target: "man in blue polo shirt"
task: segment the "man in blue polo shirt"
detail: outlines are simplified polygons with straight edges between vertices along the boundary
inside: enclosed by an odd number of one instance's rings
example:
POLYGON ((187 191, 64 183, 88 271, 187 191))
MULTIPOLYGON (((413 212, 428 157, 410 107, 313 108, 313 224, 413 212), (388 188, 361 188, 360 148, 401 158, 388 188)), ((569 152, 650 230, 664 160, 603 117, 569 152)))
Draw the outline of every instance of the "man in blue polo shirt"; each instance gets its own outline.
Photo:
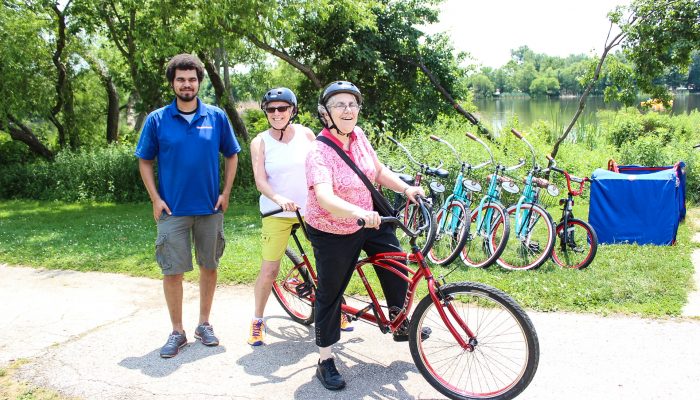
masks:
POLYGON ((193 238, 196 259, 200 273, 200 305, 199 322, 194 334, 204 345, 215 346, 220 343, 208 321, 217 280, 217 268, 225 246, 223 227, 223 213, 227 210, 238 161, 237 154, 241 149, 225 113, 219 108, 202 103, 197 96, 204 73, 203 63, 191 54, 181 54, 172 58, 167 65, 166 76, 176 97, 172 103, 149 114, 144 125, 135 153, 139 160, 140 174, 152 202, 153 216, 157 224, 156 259, 163 273, 163 287, 173 329, 159 355, 165 358, 174 357, 187 343, 182 321, 183 273, 193 270, 191 247, 193 238), (225 157, 225 170, 223 190, 219 193, 219 152, 225 157), (158 163, 158 186, 155 182, 154 163, 156 158, 158 163))

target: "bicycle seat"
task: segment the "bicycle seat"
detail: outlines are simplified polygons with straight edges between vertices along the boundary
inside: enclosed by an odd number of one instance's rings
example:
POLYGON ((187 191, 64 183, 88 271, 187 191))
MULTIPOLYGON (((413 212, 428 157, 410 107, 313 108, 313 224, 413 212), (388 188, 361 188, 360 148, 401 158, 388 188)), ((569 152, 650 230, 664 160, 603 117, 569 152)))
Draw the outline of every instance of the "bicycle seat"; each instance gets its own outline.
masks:
POLYGON ((449 176, 449 172, 447 170, 440 168, 430 168, 430 167, 425 170, 426 175, 434 176, 440 178, 446 178, 449 176))
MULTIPOLYGON (((540 187, 541 188, 547 188, 547 187, 552 184, 547 180, 543 178, 535 177, 532 179, 532 183, 536 186, 540 187)), ((528 178, 523 178, 523 183, 526 183, 527 179, 528 178)))
POLYGON ((397 175, 401 180, 409 185, 413 185, 414 183, 415 178, 412 176, 407 174, 399 173, 397 175))

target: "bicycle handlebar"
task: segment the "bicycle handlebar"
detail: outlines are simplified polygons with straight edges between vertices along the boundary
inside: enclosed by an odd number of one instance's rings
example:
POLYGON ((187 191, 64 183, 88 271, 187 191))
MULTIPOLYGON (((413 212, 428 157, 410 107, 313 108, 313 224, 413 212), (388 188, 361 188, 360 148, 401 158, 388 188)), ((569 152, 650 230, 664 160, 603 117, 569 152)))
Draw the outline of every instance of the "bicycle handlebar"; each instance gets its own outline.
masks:
POLYGON ((444 144, 448 146, 452 152, 459 163, 463 163, 463 162, 459 156, 458 152, 456 150, 449 142, 434 135, 430 135, 430 139, 444 144))
POLYGON ((566 179, 568 192, 573 196, 577 196, 581 195, 585 187, 585 183, 591 180, 587 177, 582 178, 570 175, 567 171, 556 167, 556 161, 550 156, 552 155, 547 155, 547 158, 552 165, 548 168, 563 175, 564 175, 566 179), (579 184, 578 190, 573 190, 571 184, 572 181, 579 184))
MULTIPOLYGON (((402 150, 407 156, 411 162, 419 166, 422 170, 426 170, 432 168, 427 164, 421 163, 414 159, 412 155, 407 148, 391 136, 386 136, 389 140, 402 150)), ((432 169, 436 170, 441 168, 443 164, 443 160, 440 160, 440 164, 432 169)))
POLYGON ((533 146, 525 139, 523 134, 513 128, 512 127, 511 131, 516 137, 525 143, 528 147, 531 153, 532 157, 533 170, 535 170, 539 168, 537 164, 536 159, 535 152, 533 146))
POLYGON ((396 169, 389 165, 386 166, 393 172, 398 173, 403 172, 406 168, 406 166, 404 165, 401 167, 397 169, 396 169))
MULTIPOLYGON (((424 203, 424 199, 420 196, 415 196, 418 202, 419 208, 423 217, 424 225, 418 227, 415 232, 406 227, 401 220, 394 216, 382 217, 380 218, 381 224, 388 223, 395 224, 402 230, 411 238, 417 237, 420 233, 428 228, 430 223, 430 213, 424 203)), ((357 219, 357 225, 363 227, 365 226, 365 221, 362 219, 357 219)))
MULTIPOLYGON (((261 212, 261 218, 265 218, 279 213, 284 212, 284 209, 280 207, 277 208, 266 212, 261 212)), ((300 220, 302 220, 302 218, 298 208, 294 211, 299 219, 300 220)))
POLYGON ((509 167, 505 167, 504 170, 505 171, 511 171, 519 168, 525 165, 525 160, 521 158, 518 164, 509 167))
POLYGON ((478 143, 484 147, 488 153, 490 157, 490 160, 479 164, 476 166, 472 167, 472 169, 478 169, 486 166, 490 164, 494 163, 493 153, 492 153, 490 149, 483 141, 478 138, 473 134, 469 132, 465 132, 466 136, 470 139, 477 142, 478 143))

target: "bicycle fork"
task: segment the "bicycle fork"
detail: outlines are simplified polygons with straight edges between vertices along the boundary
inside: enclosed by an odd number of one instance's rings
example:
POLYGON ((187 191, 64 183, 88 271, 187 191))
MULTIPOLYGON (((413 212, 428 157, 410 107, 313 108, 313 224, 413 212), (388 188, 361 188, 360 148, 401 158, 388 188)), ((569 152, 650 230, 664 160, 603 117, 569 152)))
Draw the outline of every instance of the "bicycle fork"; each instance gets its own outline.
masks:
POLYGON ((463 349, 469 352, 473 352, 478 344, 478 342, 475 334, 461 318, 452 305, 451 300, 453 300, 451 297, 441 292, 440 288, 435 286, 435 282, 432 278, 427 281, 429 289, 429 294, 436 307, 437 311, 445 325, 456 341, 463 349), (458 331, 458 327, 466 334, 467 342, 458 331))

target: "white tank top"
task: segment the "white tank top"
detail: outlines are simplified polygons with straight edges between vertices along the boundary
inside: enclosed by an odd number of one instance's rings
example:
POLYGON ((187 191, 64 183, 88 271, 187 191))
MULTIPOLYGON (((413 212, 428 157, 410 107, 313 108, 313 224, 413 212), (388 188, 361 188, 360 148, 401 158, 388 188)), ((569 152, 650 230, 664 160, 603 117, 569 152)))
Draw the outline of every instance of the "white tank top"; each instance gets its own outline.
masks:
MULTIPOLYGON (((271 137, 269 129, 261 136, 265 147, 264 152, 265 157, 264 164, 269 184, 275 192, 296 202, 301 208, 300 212, 303 216, 306 208, 307 188, 305 169, 305 161, 312 144, 305 135, 301 125, 294 124, 294 136, 289 143, 283 143, 271 137)), ((279 205, 261 193, 259 204, 262 213, 276 209, 279 209, 279 205)), ((295 212, 283 212, 275 215, 275 217, 296 217, 295 212)))

